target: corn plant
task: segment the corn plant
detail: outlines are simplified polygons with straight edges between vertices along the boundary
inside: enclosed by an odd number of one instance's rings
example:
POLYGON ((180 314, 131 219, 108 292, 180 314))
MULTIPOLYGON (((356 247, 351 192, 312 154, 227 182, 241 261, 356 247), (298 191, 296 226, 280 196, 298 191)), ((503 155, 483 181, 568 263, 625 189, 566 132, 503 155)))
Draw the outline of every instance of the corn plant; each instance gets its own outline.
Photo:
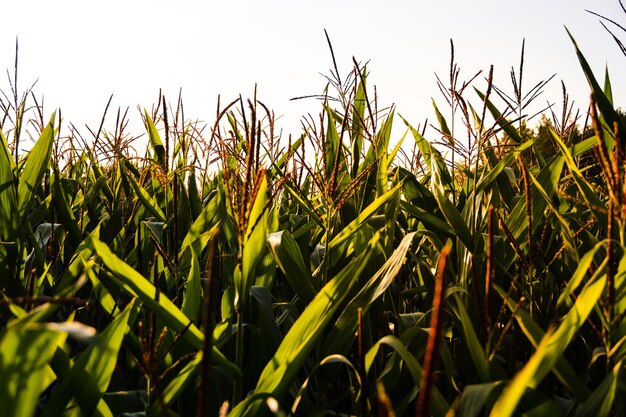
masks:
POLYGON ((525 112, 551 77, 523 90, 524 44, 518 71, 512 70, 513 94, 493 84, 493 67, 484 79, 476 74, 464 82, 452 48, 449 86, 438 80, 450 116, 433 102, 438 125, 429 130, 399 116, 396 109, 379 106, 367 66, 354 59, 347 77, 341 77, 335 60, 320 102, 320 116, 304 118, 301 135, 285 138, 276 133, 274 113, 256 96, 219 104, 212 125, 186 119, 181 96, 172 104, 161 94, 152 109, 141 109, 146 150, 137 152, 137 136, 128 133, 129 111, 118 110, 112 122, 108 102, 98 129, 88 129, 89 140, 72 124, 68 130, 59 110, 48 115, 32 93, 18 95, 16 75, 1 103, 0 148, 0 401, 10 415, 148 415, 152 416, 261 415, 572 416, 624 415, 625 259, 624 116, 615 107, 608 71, 601 86, 572 36, 574 49, 593 95, 588 113, 589 129, 574 139, 576 123, 564 88, 563 117, 548 119, 541 136, 528 127, 532 117, 525 112), (395 141, 392 127, 404 122, 405 134, 395 141), (19 152, 27 137, 34 139, 29 151, 19 152))

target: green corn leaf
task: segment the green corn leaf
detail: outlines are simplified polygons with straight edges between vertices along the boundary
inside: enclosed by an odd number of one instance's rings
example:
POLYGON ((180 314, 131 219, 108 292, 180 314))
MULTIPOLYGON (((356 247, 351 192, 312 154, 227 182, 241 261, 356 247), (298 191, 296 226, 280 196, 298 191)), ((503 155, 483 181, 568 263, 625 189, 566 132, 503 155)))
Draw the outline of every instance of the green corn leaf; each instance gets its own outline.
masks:
MULTIPOLYGON (((423 370, 415 357, 409 351, 401 340, 394 336, 389 335, 383 337, 374 344, 365 355, 365 372, 367 376, 370 373, 373 367, 374 362, 379 355, 379 350, 384 346, 391 347, 402 358, 407 369, 411 375, 414 384, 418 387, 421 382, 423 370)), ((442 417, 446 415, 450 407, 437 387, 433 387, 431 393, 432 397, 430 410, 433 417, 442 417)))
POLYGON ((402 147, 402 145, 408 134, 409 130, 407 129, 400 139, 398 141, 394 147, 389 153, 387 163, 387 168, 388 170, 392 169, 393 165, 394 165, 395 159, 398 153, 402 147))
POLYGON ((267 228, 268 191, 267 178, 264 174, 249 213, 241 258, 241 279, 238 283, 235 279, 235 286, 237 290, 236 298, 241 306, 245 305, 251 287, 255 281, 256 275, 256 269, 265 253, 266 248, 267 228))
POLYGON ((358 174, 358 168, 360 163, 360 159, 363 146, 363 141, 365 125, 365 111, 367 102, 366 97, 366 89, 367 71, 366 66, 363 69, 358 71, 360 77, 357 89, 356 90, 352 107, 352 124, 350 133, 350 137, 352 142, 352 155, 353 159, 352 174, 352 178, 356 178, 358 174))
MULTIPOLYGON (((545 211, 548 206, 547 201, 553 197, 557 191, 564 163, 563 157, 559 155, 548 162, 546 164, 536 176, 537 182, 542 186, 544 193, 544 198, 532 198, 532 229, 533 233, 544 221, 545 217, 545 211)), ((522 198, 517 203, 506 220, 506 224, 513 235, 517 240, 517 244, 522 248, 526 247, 528 243, 528 219, 527 214, 526 199, 522 198)), ((531 195, 536 195, 538 189, 531 183, 531 195)))
POLYGON ((306 200, 295 190, 288 184, 285 183, 283 186, 285 190, 291 195, 298 206, 299 207, 306 212, 306 214, 310 216, 312 220, 316 222, 321 228, 325 228, 324 223, 318 214, 312 209, 312 205, 306 200))
MULTIPOLYGON (((342 269, 336 276, 325 285, 292 326, 280 345, 273 358, 268 362, 259 379, 254 394, 270 394, 277 398, 281 398, 285 394, 293 379, 298 372, 335 312, 340 306, 368 262, 373 249, 381 236, 377 234, 359 256, 342 269)), ((255 410, 259 405, 254 399, 249 397, 234 408, 230 415, 232 417, 247 415, 253 415, 255 410)))
POLYGON ((400 205, 401 209, 413 216, 427 226, 431 231, 439 233, 447 237, 455 237, 454 231, 450 225, 439 217, 424 209, 404 201, 400 201, 400 205))
POLYGON ((356 218, 346 226, 333 238, 329 244, 329 251, 336 249, 348 240, 353 237, 356 232, 364 225, 366 220, 368 219, 386 203, 396 197, 396 195, 402 187, 403 183, 399 183, 384 194, 373 201, 370 205, 360 212, 356 218))
POLYGON ((432 162, 431 171, 432 175, 431 180, 433 194, 444 216, 456 234, 459 239, 468 250, 473 253, 475 249, 474 239, 465 221, 457 209, 449 199, 446 193, 441 179, 440 164, 439 157, 433 157, 432 162))
MULTIPOLYGON (((506 304, 511 312, 515 311, 515 318, 521 329, 532 344, 536 348, 544 337, 545 333, 529 314, 525 310, 517 308, 517 303, 514 299, 498 286, 494 284, 493 287, 506 304)), ((553 370, 555 374, 564 385, 581 402, 585 401, 589 397, 590 392, 566 359, 561 356, 555 364, 553 370)))
POLYGON ((68 238, 73 248, 77 248, 82 240, 82 233, 67 200, 65 191, 61 184, 59 176, 58 168, 54 168, 54 173, 51 177, 51 186, 53 194, 53 198, 57 212, 57 214, 68 233, 68 238))
POLYGON ((606 283, 606 274, 593 281, 589 281, 579 295, 574 305, 560 323, 557 329, 553 331, 548 331, 538 346, 534 354, 508 385, 494 406, 491 416, 508 417, 512 415, 527 387, 535 388, 552 369, 580 328, 598 301, 604 290, 606 283))
POLYGON ((135 302, 133 299, 123 311, 119 313, 86 350, 82 352, 70 370, 62 379, 54 394, 46 406, 43 416, 57 416, 63 414, 64 410, 69 411, 64 415, 71 416, 80 416, 82 410, 82 415, 92 415, 102 399, 102 394, 106 391, 117 362, 118 353, 124 336, 128 328, 128 319, 135 302), (71 401, 74 397, 75 402, 71 401), (79 405, 80 409, 75 405, 79 405))
POLYGON ((448 126, 447 122, 444 117, 439 110, 433 98, 432 102, 433 108, 434 108, 439 125, 441 131, 444 135, 446 139, 449 143, 449 145, 454 146, 454 139, 448 126))
POLYGON ((287 230, 269 234, 267 238, 267 242, 271 253, 293 290, 300 298, 304 304, 308 304, 316 295, 316 291, 314 286, 312 277, 305 264, 299 246, 287 230))
POLYGON ((238 248, 238 233, 235 228, 234 222, 235 215, 232 211, 232 209, 228 203, 228 199, 226 191, 226 183, 223 181, 218 181, 218 194, 219 198, 217 206, 217 215, 221 226, 220 233, 227 245, 231 248, 238 248))
POLYGON ((10 176, 12 176, 11 173, 16 167, 15 163, 12 157, 8 145, 8 141, 4 135, 0 130, 0 159, 3 163, 0 167, 1 168, 2 176, 3 181, 9 179, 10 176))
MULTIPOLYGON (((591 269, 594 258, 597 252, 607 244, 604 242, 599 242, 594 248, 586 253, 581 259, 574 273, 559 296, 557 304, 559 306, 565 305, 570 299, 571 294, 578 288, 583 281, 584 278, 591 269)), ((606 258, 599 266, 596 266, 594 274, 589 280, 593 280, 605 273, 607 265, 606 258)))
MULTIPOLYGON (((614 285, 616 289, 615 310, 615 315, 618 316, 625 314, 626 310, 626 291, 624 291, 626 284, 626 256, 624 255, 626 251, 623 245, 618 246, 620 254, 617 267, 617 271, 614 277, 614 285)), ((616 328, 615 336, 616 334, 615 340, 618 340, 621 336, 625 343, 626 341, 626 320, 621 320, 618 325, 618 331, 616 328)), ((620 342, 616 342, 611 350, 611 351, 620 350, 619 346, 620 342)), ((621 354, 615 356, 617 360, 622 358, 621 354)))
MULTIPOLYGON (((590 66, 579 48, 573 36, 566 27, 566 30, 575 48, 579 62, 595 97, 597 105, 609 128, 613 131, 613 124, 617 122, 620 132, 625 132, 624 125, 615 109, 614 109, 610 99, 603 91, 593 73, 590 66)), ((609 96, 612 96, 612 92, 610 88, 608 89, 609 96)))
POLYGON ((0 339, 0 402, 3 415, 15 417, 29 417, 35 415, 38 403, 38 397, 51 381, 48 371, 48 364, 51 360, 57 348, 63 344, 67 334, 49 329, 45 325, 28 323, 16 326, 6 330, 0 339))
POLYGON ((603 91, 609 102, 613 105, 613 95, 611 83, 609 75, 608 64, 605 68, 605 80, 604 87, 603 91))
POLYGON ((335 120, 334 112, 328 106, 324 106, 327 117, 327 129, 325 146, 324 151, 325 161, 325 174, 328 181, 334 176, 337 180, 342 177, 344 173, 339 170, 343 162, 342 146, 341 141, 335 120))
POLYGON ((272 255, 268 250, 264 250, 263 254, 262 254, 257 267, 252 287, 257 286, 268 288, 272 288, 275 279, 276 273, 276 263, 272 255))
POLYGON ((430 169, 432 163, 431 158, 432 153, 438 153, 437 149, 432 148, 429 142, 406 120, 401 115, 400 117, 409 129, 424 160, 426 169, 430 169))
POLYGON ((11 157, 6 139, 0 130, 0 240, 5 241, 10 241, 14 239, 14 235, 19 226, 19 216, 14 215, 17 210, 16 201, 16 183, 14 175, 15 163, 11 157))
POLYGON ((497 381, 495 382, 489 382, 482 384, 474 384, 466 386, 461 395, 461 401, 459 405, 458 417, 478 417, 485 406, 488 407, 490 402, 494 400, 494 396, 499 395, 504 387, 504 381, 497 381))
POLYGON ((36 189, 40 185, 44 175, 48 168, 55 134, 54 121, 57 113, 53 113, 48 124, 31 150, 21 173, 18 188, 18 216, 24 216, 27 208, 30 204, 36 189))
POLYGON ((591 184, 587 181, 575 162, 571 153, 557 133, 552 129, 549 130, 553 138, 560 148, 566 164, 588 207, 596 218, 601 224, 607 224, 607 216, 605 211, 601 209, 605 205, 597 194, 593 190, 591 184))
POLYGON ((148 132, 149 141, 156 155, 156 160, 159 165, 165 169, 166 161, 165 149, 157 129, 155 125, 147 111, 148 110, 144 110, 145 119, 146 125, 148 132))
MULTIPOLYGON (((504 388, 505 380, 489 383, 472 385, 468 385, 463 391, 458 411, 454 416, 461 417, 477 417, 485 415, 485 410, 489 410, 504 388)), ((552 417, 563 417, 561 410, 552 400, 539 391, 529 389, 524 394, 515 415, 534 417, 549 416, 552 417)))
POLYGON ((380 269, 375 273, 350 302, 344 310, 336 322, 328 339, 327 344, 324 349, 326 356, 332 354, 346 351, 350 346, 354 339, 357 326, 358 309, 362 307, 364 316, 371 306, 387 289, 392 283, 400 271, 406 259, 407 253, 412 243, 415 233, 413 232, 406 235, 398 245, 394 252, 380 269))
POLYGON ((490 415, 492 417, 508 417, 512 416, 520 400, 526 391, 527 387, 531 385, 534 375, 541 371, 542 364, 542 360, 547 354, 547 347, 554 332, 548 332, 537 348, 534 354, 512 381, 505 389, 494 406, 490 415))
POLYGON ((265 360, 271 358, 280 344, 282 335, 279 331, 275 318, 273 302, 273 296, 268 288, 260 286, 252 286, 250 290, 251 299, 255 302, 257 314, 257 318, 256 322, 258 329, 263 341, 262 346, 259 347, 259 357, 255 358, 265 360))
POLYGON ((574 144, 570 149, 571 156, 575 158, 593 149, 597 144, 597 139, 594 135, 588 138, 574 144))
POLYGON ((476 188, 474 192, 478 193, 482 191, 486 188, 501 174, 502 174, 506 167, 510 167, 513 161, 517 158, 519 154, 528 149, 533 145, 536 139, 532 139, 523 143, 513 150, 507 153, 487 175, 478 182, 476 188))
MULTIPOLYGON (((483 151, 486 162, 485 167, 493 169, 486 175, 484 175, 485 171, 482 172, 478 181, 476 182, 478 188, 485 180, 485 184, 481 188, 485 189, 494 179, 496 183, 497 192, 493 194, 493 203, 497 205, 498 202, 504 206, 508 206, 514 200, 516 193, 513 186, 514 179, 512 179, 510 174, 514 172, 510 166, 502 167, 502 171, 498 175, 494 172, 494 177, 487 179, 495 169, 499 169, 498 165, 502 158, 497 155, 493 148, 485 144, 483 147, 483 151)), ((477 193, 480 191, 474 191, 477 193)))
POLYGON ((468 349, 470 354, 479 379, 483 383, 491 382, 496 378, 505 378, 505 373, 495 361, 490 363, 476 333, 471 319, 468 313, 462 298, 455 294, 454 297, 455 302, 453 306, 456 317, 461 326, 460 331, 468 349))
POLYGON ((195 173, 195 166, 192 165, 187 175, 187 188, 188 196, 190 207, 192 220, 197 218, 200 214, 203 208, 202 201, 201 201, 197 184, 197 179, 195 173))
POLYGON ((462 392, 458 412, 455 416, 462 417, 479 417, 484 407, 488 405, 489 400, 495 395, 499 394, 504 387, 504 381, 497 381, 488 383, 467 385, 462 392))
POLYGON ((595 389, 586 402, 581 405, 577 410, 576 417, 605 417, 610 415, 612 410, 613 404, 616 398, 617 386, 620 379, 620 372, 623 366, 623 361, 619 361, 613 368, 611 372, 607 374, 602 383, 595 389))
MULTIPOLYGON (((517 130, 510 121, 508 121, 492 102, 488 99, 486 102, 487 107, 492 115, 494 119, 506 134, 514 141, 518 144, 525 142, 517 130)), ((485 100, 485 95, 480 91, 474 88, 475 91, 480 98, 484 103, 485 100)))
POLYGON ((202 361, 202 353, 201 351, 195 354, 193 359, 184 366, 173 378, 163 390, 161 394, 163 403, 156 401, 150 405, 148 415, 158 416, 163 415, 162 405, 169 405, 176 401, 187 388, 194 383, 199 372, 202 361))
POLYGON ((122 164, 120 164, 120 172, 128 182, 129 181, 137 197, 144 207, 159 221, 165 223, 167 222, 167 218, 154 199, 135 179, 133 175, 129 175, 126 169, 131 166, 130 162, 124 159, 122 164))
POLYGON ((88 277, 92 284, 94 297, 100 305, 107 313, 112 314, 116 311, 118 307, 114 298, 111 294, 107 289, 97 277, 96 273, 91 268, 86 271, 87 278, 88 277))
MULTIPOLYGON (((159 291, 145 278, 117 256, 103 243, 96 238, 90 235, 86 241, 102 260, 105 265, 116 277, 115 284, 128 293, 141 299, 145 306, 153 312, 172 330, 179 333, 183 332, 182 338, 195 348, 201 350, 204 343, 204 337, 202 333, 178 307, 159 291)), ((211 359, 218 365, 222 367, 233 376, 240 377, 241 372, 236 365, 226 359, 222 353, 214 347, 212 351, 211 359)))
POLYGON ((199 258, 201 254, 196 251, 193 244, 190 248, 191 252, 190 258, 191 266, 187 278, 185 290, 183 298, 182 311, 189 319, 195 323, 198 323, 198 318, 202 292, 201 291, 199 258))
POLYGON ((179 252, 179 257, 182 258, 186 249, 197 242, 200 248, 204 248, 208 242, 210 237, 210 230, 217 220, 219 211, 219 205, 222 197, 217 192, 204 207, 194 222, 191 226, 184 239, 179 252))
POLYGON ((374 139, 375 149, 377 161, 376 162, 376 171, 377 175, 376 180, 376 184, 377 196, 382 196, 388 189, 388 184, 389 180, 388 175, 388 171, 389 157, 388 150, 395 112, 393 109, 383 122, 383 123, 380 129, 374 139))
POLYGON ((543 198, 547 205, 559 222, 561 227, 561 235, 563 239, 563 246, 568 249, 573 258, 577 260, 579 256, 569 224, 555 205, 545 189, 535 176, 529 170, 528 175, 536 189, 543 198))

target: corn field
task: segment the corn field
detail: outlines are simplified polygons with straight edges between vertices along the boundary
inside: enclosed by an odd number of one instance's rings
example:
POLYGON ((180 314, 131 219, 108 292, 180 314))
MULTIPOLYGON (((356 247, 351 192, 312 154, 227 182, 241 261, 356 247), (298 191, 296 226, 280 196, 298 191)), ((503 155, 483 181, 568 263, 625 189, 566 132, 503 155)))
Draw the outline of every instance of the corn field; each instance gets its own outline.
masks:
POLYGON ((317 117, 306 116, 300 136, 278 137, 274 113, 256 97, 218 104, 214 123, 204 127, 185 119, 181 99, 173 104, 162 97, 143 116, 146 146, 138 153, 134 136, 128 133, 128 114, 118 110, 113 130, 104 129, 109 110, 87 140, 57 112, 48 116, 30 93, 19 95, 16 84, 1 102, 0 155, 0 414, 8 416, 321 416, 325 415, 430 416, 626 416, 626 185, 625 120, 614 106, 608 71, 601 85, 572 37, 573 45, 593 96, 586 115, 574 115, 564 88, 562 113, 554 111, 545 135, 528 134, 526 110, 548 80, 522 90, 523 68, 512 72, 513 93, 493 85, 493 71, 461 83, 458 64, 451 59, 449 86, 438 80, 450 113, 435 106, 438 126, 430 139, 424 128, 399 117, 394 108, 380 108, 368 81, 368 68, 355 61, 351 74, 343 80, 333 71, 317 117), (393 124, 404 123, 402 138, 392 137, 393 124), (34 142, 28 153, 19 151, 30 135, 34 142))

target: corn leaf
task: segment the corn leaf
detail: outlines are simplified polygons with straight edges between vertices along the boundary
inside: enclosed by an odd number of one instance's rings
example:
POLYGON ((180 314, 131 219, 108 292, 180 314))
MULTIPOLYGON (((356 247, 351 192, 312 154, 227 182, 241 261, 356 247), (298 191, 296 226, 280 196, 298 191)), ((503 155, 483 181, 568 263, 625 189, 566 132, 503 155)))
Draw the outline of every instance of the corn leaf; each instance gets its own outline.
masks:
POLYGON ((288 231, 284 230, 279 232, 268 234, 267 241, 271 254, 285 276, 285 277, 294 291, 306 305, 315 297, 316 293, 311 274, 307 269, 301 252, 296 242, 288 231))
MULTIPOLYGON (((419 386, 422 376, 422 368, 416 358, 409 351, 401 340, 394 336, 388 335, 380 339, 370 348, 365 357, 365 371, 366 375, 371 372, 375 360, 379 354, 379 350, 385 345, 391 347, 403 359, 404 363, 412 378, 415 385, 419 386)), ((433 387, 431 393, 432 397, 430 410, 433 417, 441 417, 445 416, 449 408, 449 406, 442 394, 436 387, 433 387)))
POLYGON ((359 77, 359 81, 354 98, 352 109, 352 124, 350 132, 350 136, 352 144, 352 155, 353 159, 352 174, 352 178, 356 178, 360 161, 360 158, 363 147, 363 137, 365 126, 365 111, 367 102, 366 95, 367 68, 365 65, 363 69, 358 71, 359 77))
POLYGON ((34 415, 37 408, 38 398, 50 380, 46 378, 48 365, 57 347, 63 344, 66 337, 65 333, 51 330, 40 324, 24 324, 6 330, 0 340, 0 404, 2 404, 2 414, 14 417, 29 417, 34 415))
POLYGON ((16 201, 17 203, 14 171, 15 165, 9 151, 6 139, 0 130, 0 236, 1 240, 6 241, 13 240, 19 224, 18 221, 19 217, 15 215, 17 210, 16 201))
POLYGON ((329 245, 329 251, 337 248, 348 240, 353 237, 356 232, 364 225, 366 220, 368 219, 386 203, 396 197, 396 193, 398 193, 402 186, 402 182, 398 184, 381 196, 376 199, 372 203, 359 213, 357 217, 341 230, 331 241, 329 245))
POLYGON ((235 280, 235 286, 237 290, 236 297, 243 307, 245 303, 251 287, 255 281, 256 275, 256 269, 265 253, 267 233, 267 219, 268 191, 267 178, 264 174, 260 185, 249 213, 242 251, 241 260, 241 281, 235 280))
POLYGON ((548 331, 529 360, 508 385, 494 406, 491 416, 507 417, 512 416, 519 402, 527 387, 534 388, 542 381, 546 374, 552 370, 555 364, 587 318, 601 296, 606 284, 606 274, 592 281, 588 282, 579 295, 575 303, 555 331, 548 331))
MULTIPOLYGON (((597 105, 609 128, 612 129, 614 124, 618 124, 620 132, 625 132, 626 130, 617 112, 613 107, 611 100, 603 91, 595 77, 588 62, 580 50, 573 36, 566 27, 566 30, 575 48, 577 57, 593 93, 594 94, 597 105)), ((612 92, 610 87, 607 92, 612 97, 612 92)))
POLYGON ((202 292, 201 291, 199 258, 201 254, 196 251, 193 244, 190 248, 191 252, 190 258, 191 266, 187 278, 185 290, 183 298, 182 311, 189 319, 195 323, 198 323, 198 318, 202 292))
POLYGON ((165 149, 157 129, 152 120, 146 109, 144 112, 146 125, 148 132, 149 141, 156 155, 156 161, 161 167, 165 168, 166 160, 165 149))
POLYGON ((200 248, 204 248, 208 242, 210 235, 210 230, 217 220, 218 212, 221 196, 217 193, 204 207, 189 229, 181 245, 179 257, 181 258, 187 248, 199 241, 198 245, 200 248))
POLYGON ((168 220, 165 215, 156 202, 150 195, 136 180, 133 175, 128 175, 127 169, 131 164, 125 159, 124 163, 120 165, 120 171, 126 180, 129 181, 137 197, 144 207, 159 221, 164 223, 168 220))
POLYGON ((48 167, 55 135, 54 122, 56 115, 54 112, 48 124, 31 150, 21 173, 18 188, 18 216, 23 216, 33 197, 35 191, 39 186, 48 167))
POLYGON ((495 395, 500 393, 504 387, 504 381, 497 381, 486 383, 469 385, 465 387, 462 393, 458 411, 456 416, 461 417, 478 417, 483 410, 488 405, 488 401, 495 395))
MULTIPOLYGON (((361 273, 364 269, 380 236, 376 235, 358 257, 351 262, 324 286, 296 321, 284 338, 273 358, 268 362, 259 379, 255 389, 255 394, 270 394, 277 398, 282 397, 298 372, 335 312, 340 306, 361 273)), ((230 415, 234 417, 254 414, 254 410, 260 405, 254 399, 248 398, 235 407, 230 415)))
POLYGON ((439 110, 433 98, 432 102, 433 108, 434 108, 439 125, 440 130, 444 135, 450 146, 454 146, 454 139, 448 126, 447 122, 442 114, 439 110))
POLYGON ((108 385, 117 361, 117 356, 124 336, 128 328, 128 320, 136 300, 132 300, 95 339, 86 350, 82 352, 70 370, 62 379, 54 394, 46 406, 43 416, 57 416, 66 411, 65 415, 73 416, 86 415, 93 415, 108 385), (80 407, 80 411, 76 406, 76 402, 80 407), (74 398, 75 402, 70 401, 74 398))
POLYGON ((597 194, 593 191, 591 184, 587 181, 575 162, 571 153, 565 144, 556 132, 552 129, 549 130, 553 138, 560 148, 566 164, 587 205, 593 214, 600 223, 606 224, 607 220, 606 212, 600 208, 606 206, 605 205, 597 194))
POLYGON ((474 239, 465 221, 455 206, 449 199, 445 191, 444 183, 442 182, 439 156, 432 157, 431 174, 431 182, 433 194, 444 216, 453 230, 454 230, 458 238, 469 251, 473 253, 475 249, 474 239))
MULTIPOLYGON (((165 295, 161 293, 147 280, 131 267, 119 258, 103 243, 96 238, 90 235, 87 242, 102 260, 104 264, 115 276, 115 284, 128 293, 141 299, 145 306, 157 315, 170 329, 183 334, 182 338, 196 349, 203 349, 204 335, 176 305, 171 302, 165 295)), ((241 373, 237 366, 227 360, 221 352, 213 347, 211 358, 217 365, 222 367, 233 376, 239 377, 241 373)))
MULTIPOLYGON (((515 318, 521 329, 532 344, 536 348, 544 337, 545 333, 528 312, 522 309, 518 309, 516 301, 498 286, 494 284, 493 287, 499 295, 506 303, 510 311, 515 311, 515 318)), ((557 361, 554 366, 553 372, 559 379, 576 397, 579 401, 583 402, 589 397, 590 393, 587 388, 566 359, 561 356, 557 361)))
MULTIPOLYGON (((486 103, 487 107, 494 118, 502 130, 512 139, 518 144, 522 144, 524 141, 517 130, 514 126, 512 122, 508 121, 504 116, 490 100, 487 100, 486 103)), ((482 92, 475 88, 473 88, 482 101, 485 102, 485 96, 482 92)))
POLYGON ((607 374, 602 383, 596 388, 587 401, 580 406, 577 410, 576 417, 605 417, 611 414, 613 403, 615 400, 618 383, 620 379, 620 372, 623 366, 623 361, 619 361, 613 368, 611 372, 607 374))
POLYGON ((400 271, 406 259, 407 253, 411 246, 415 233, 415 231, 406 235, 398 245, 393 253, 385 263, 368 281, 357 294, 348 304, 334 325, 324 350, 324 355, 327 356, 334 353, 343 352, 348 349, 355 336, 357 325, 358 309, 362 307, 364 316, 370 307, 387 289, 392 283, 400 271))
POLYGON ((500 368, 496 362, 490 363, 476 333, 471 319, 463 302, 462 298, 455 294, 454 297, 454 311, 457 319, 460 324, 460 331, 467 348, 470 354, 479 379, 483 383, 492 382, 495 378, 505 378, 504 371, 500 368))

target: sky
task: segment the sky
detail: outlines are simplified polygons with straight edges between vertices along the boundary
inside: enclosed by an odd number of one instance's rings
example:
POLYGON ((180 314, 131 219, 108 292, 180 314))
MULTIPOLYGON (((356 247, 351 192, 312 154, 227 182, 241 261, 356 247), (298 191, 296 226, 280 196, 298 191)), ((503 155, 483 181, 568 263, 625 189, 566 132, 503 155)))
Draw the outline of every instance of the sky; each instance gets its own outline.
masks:
MULTIPOLYGON (((560 106, 562 79, 577 107, 586 108, 590 92, 565 27, 571 31, 597 76, 602 79, 606 64, 611 74, 616 105, 626 104, 626 59, 590 9, 626 25, 626 17, 616 0, 460 0, 424 1, 322 0, 308 2, 288 0, 178 1, 35 1, 23 0, 4 3, 0 30, 0 70, 13 72, 16 37, 19 42, 18 86, 22 91, 36 81, 35 95, 44 99, 46 115, 60 107, 64 119, 80 127, 86 124, 97 128, 109 96, 113 94, 112 109, 130 107, 131 122, 141 131, 141 121, 137 106, 149 109, 157 99, 160 88, 169 100, 175 101, 181 88, 187 117, 213 123, 218 94, 224 103, 241 96, 251 97, 256 83, 259 99, 275 111, 284 134, 299 134, 302 115, 319 113, 320 103, 314 99, 291 101, 293 97, 321 93, 333 63, 323 29, 327 29, 342 77, 352 68, 352 58, 368 63, 370 86, 377 86, 380 107, 392 105, 414 125, 435 120, 432 99, 445 111, 445 102, 437 87, 435 74, 448 79, 451 38, 455 44, 455 56, 460 68, 460 80, 466 80, 482 69, 484 78, 493 64, 496 85, 511 94, 510 67, 518 68, 522 42, 525 38, 524 84, 529 87, 556 74, 530 112, 552 102, 560 106)), ((0 89, 8 93, 10 85, 4 72, 0 76, 0 89)), ((486 86, 481 77, 476 84, 479 88, 486 86)), ((112 129, 113 117, 106 126, 112 129)))

